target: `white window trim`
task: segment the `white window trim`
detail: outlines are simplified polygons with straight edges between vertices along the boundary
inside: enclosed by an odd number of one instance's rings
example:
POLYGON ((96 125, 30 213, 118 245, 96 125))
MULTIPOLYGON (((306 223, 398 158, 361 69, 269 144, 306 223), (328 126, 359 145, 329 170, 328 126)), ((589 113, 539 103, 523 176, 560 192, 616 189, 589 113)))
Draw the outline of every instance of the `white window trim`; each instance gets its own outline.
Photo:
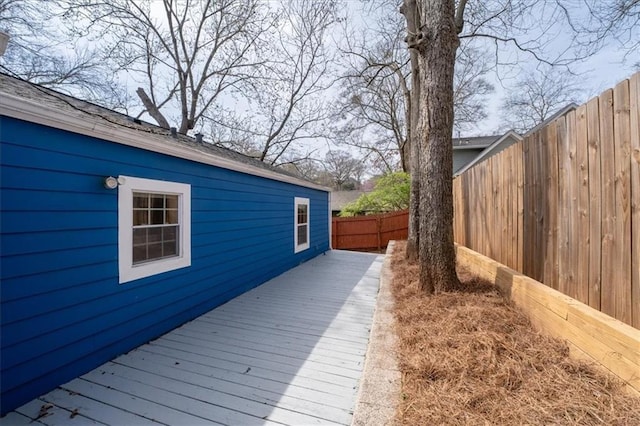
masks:
POLYGON ((309 199, 305 198, 295 197, 294 204, 294 253, 298 253, 307 249, 310 247, 310 216, 309 199), (307 234, 306 243, 302 244, 298 244, 298 205, 307 205, 307 234))
POLYGON ((191 266, 191 186, 187 184, 139 178, 127 176, 118 176, 120 184, 118 188, 118 234, 119 284, 177 269, 191 266), (149 192, 179 195, 179 256, 165 258, 133 266, 133 192, 149 192))

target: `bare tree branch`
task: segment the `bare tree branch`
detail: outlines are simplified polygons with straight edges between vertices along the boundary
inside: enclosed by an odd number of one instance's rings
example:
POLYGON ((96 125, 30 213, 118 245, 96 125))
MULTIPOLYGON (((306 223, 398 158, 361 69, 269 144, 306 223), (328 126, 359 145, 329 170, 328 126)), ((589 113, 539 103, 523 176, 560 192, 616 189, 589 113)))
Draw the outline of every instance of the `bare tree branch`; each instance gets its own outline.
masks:
POLYGON ((149 114, 156 120, 160 127, 167 129, 169 129, 170 125, 164 116, 156 106, 152 100, 147 95, 143 88, 138 88, 136 92, 143 103, 149 114))

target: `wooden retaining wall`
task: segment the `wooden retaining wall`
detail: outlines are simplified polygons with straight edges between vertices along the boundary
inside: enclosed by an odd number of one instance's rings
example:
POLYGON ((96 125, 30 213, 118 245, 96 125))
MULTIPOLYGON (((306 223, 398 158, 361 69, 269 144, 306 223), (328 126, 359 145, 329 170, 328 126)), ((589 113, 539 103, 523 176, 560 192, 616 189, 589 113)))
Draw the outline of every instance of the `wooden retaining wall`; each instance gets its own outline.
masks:
POLYGON ((566 340, 574 356, 585 357, 596 362, 627 383, 630 390, 640 396, 640 331, 592 308, 510 268, 468 248, 457 245, 457 261, 463 266, 485 279, 495 284, 505 296, 509 298, 528 315, 533 325, 555 337, 566 340))
POLYGON ((640 329, 640 72, 631 77, 536 132, 526 136, 523 141, 476 165, 454 180, 454 233, 456 242, 477 251, 600 311, 640 329))

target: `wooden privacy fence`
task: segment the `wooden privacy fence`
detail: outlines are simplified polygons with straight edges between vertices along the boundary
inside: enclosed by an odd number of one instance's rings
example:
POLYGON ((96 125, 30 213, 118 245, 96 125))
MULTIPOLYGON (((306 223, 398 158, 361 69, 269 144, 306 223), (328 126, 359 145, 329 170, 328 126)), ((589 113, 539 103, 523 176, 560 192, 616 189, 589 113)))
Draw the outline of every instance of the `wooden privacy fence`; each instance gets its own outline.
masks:
POLYGON ((556 120, 545 128, 526 136, 523 142, 516 144, 472 168, 454 180, 454 231, 456 242, 483 254, 628 324, 640 329, 640 72, 556 120))
POLYGON ((397 240, 406 239, 408 235, 408 210, 378 215, 372 215, 352 217, 336 217, 332 218, 332 248, 337 249, 364 250, 380 250, 385 248, 390 240, 397 240))

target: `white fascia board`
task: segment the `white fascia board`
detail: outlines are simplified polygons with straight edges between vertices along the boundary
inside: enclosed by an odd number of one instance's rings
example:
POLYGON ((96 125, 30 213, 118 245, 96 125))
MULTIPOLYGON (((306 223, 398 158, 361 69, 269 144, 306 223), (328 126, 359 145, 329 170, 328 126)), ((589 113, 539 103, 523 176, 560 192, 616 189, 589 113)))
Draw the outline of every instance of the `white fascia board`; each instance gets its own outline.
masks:
POLYGON ((262 169, 221 157, 199 150, 194 149, 186 145, 178 145, 179 142, 167 143, 167 138, 161 135, 128 128, 100 119, 92 118, 90 114, 79 111, 71 116, 67 111, 63 111, 3 92, 0 96, 0 114, 10 117, 100 139, 193 161, 243 173, 328 192, 330 188, 267 170, 262 169))

